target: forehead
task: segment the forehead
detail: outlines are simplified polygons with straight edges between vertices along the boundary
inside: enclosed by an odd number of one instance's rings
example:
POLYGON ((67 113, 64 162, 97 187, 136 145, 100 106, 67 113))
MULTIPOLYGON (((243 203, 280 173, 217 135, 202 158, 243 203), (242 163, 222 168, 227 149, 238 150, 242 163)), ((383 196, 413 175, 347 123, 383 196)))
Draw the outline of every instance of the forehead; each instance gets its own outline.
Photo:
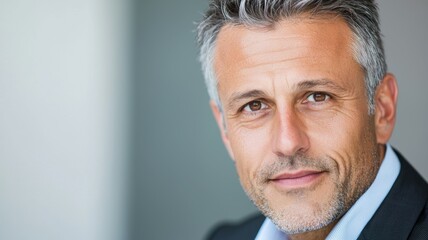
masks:
POLYGON ((312 69, 319 68, 324 71, 334 72, 333 67, 338 67, 337 71, 345 69, 356 63, 353 57, 352 40, 353 34, 345 21, 338 17, 332 18, 328 18, 310 19, 303 16, 280 21, 268 28, 257 27, 251 28, 241 25, 227 25, 222 28, 218 36, 214 56, 214 68, 221 88, 222 83, 222 79, 225 79, 254 76, 260 73, 284 71, 288 74, 292 73, 294 69, 302 69, 302 65, 312 69))

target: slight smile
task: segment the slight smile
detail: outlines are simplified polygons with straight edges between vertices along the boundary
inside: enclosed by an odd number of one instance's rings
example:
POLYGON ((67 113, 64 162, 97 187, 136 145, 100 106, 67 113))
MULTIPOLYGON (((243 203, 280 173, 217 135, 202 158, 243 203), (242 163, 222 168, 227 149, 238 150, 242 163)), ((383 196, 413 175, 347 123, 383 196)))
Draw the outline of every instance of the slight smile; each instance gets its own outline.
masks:
POLYGON ((269 179, 275 186, 282 190, 290 190, 292 189, 308 187, 317 182, 321 179, 325 172, 326 171, 304 170, 299 170, 301 171, 293 172, 288 172, 282 173, 273 177, 272 179, 269 179))

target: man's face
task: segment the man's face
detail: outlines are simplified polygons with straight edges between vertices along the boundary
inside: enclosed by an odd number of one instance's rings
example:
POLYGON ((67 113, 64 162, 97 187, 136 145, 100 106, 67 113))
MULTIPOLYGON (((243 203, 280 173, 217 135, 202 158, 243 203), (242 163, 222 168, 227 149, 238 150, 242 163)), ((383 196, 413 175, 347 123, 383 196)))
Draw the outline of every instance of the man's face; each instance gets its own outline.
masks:
POLYGON ((352 33, 344 21, 338 18, 334 19, 307 20, 296 18, 291 20, 283 20, 270 29, 250 29, 243 26, 226 26, 220 31, 215 51, 214 66, 219 85, 218 90, 222 106, 222 113, 212 104, 226 146, 235 163, 242 186, 253 202, 285 232, 292 234, 316 230, 332 224, 343 215, 371 184, 379 168, 381 156, 376 139, 374 117, 368 114, 368 105, 364 81, 364 72, 354 58, 352 46, 352 33))

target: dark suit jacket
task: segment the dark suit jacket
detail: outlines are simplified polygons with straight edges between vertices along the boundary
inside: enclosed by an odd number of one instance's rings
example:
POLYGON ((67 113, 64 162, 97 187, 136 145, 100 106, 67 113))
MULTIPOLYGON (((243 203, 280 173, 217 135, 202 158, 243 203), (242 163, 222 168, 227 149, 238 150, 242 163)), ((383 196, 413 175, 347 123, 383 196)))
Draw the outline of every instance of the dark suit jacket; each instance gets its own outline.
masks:
MULTIPOLYGON (((371 239, 380 240, 401 240, 405 239, 420 240, 428 240, 428 186, 425 180, 419 174, 405 159, 397 150, 396 152, 401 164, 401 169, 399 175, 385 199, 365 227, 358 238, 358 240, 367 240, 371 239)), ((238 224, 225 224, 218 227, 212 231, 208 238, 210 240, 253 240, 256 236, 265 218, 262 214, 258 214, 238 224)))

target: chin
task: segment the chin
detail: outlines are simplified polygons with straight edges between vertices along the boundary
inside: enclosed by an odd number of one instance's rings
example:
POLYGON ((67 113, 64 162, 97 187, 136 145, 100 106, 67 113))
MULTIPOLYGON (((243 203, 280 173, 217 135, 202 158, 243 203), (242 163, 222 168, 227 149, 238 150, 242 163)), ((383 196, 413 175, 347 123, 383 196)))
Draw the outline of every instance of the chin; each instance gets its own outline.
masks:
POLYGON ((319 206, 315 207, 306 207, 306 210, 299 209, 287 210, 281 211, 280 214, 269 214, 269 217, 272 221, 279 229, 288 234, 296 234, 308 232, 317 230, 325 227, 329 225, 333 222, 338 219, 341 214, 340 209, 323 209, 319 206))

